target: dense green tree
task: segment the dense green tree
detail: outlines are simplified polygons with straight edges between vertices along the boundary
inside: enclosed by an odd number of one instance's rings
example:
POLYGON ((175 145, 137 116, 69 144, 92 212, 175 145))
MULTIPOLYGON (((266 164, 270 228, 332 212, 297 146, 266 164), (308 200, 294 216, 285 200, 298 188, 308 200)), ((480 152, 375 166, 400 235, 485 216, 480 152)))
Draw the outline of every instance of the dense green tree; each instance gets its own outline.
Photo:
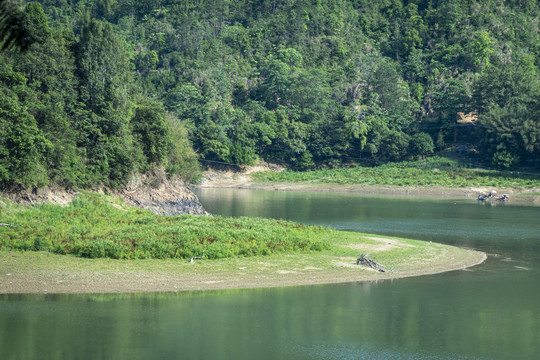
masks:
POLYGON ((400 161, 404 159, 408 153, 409 148, 410 138, 407 134, 394 129, 389 129, 382 134, 379 148, 376 156, 374 157, 379 161, 385 162, 390 161, 400 161))
POLYGON ((164 103, 168 110, 176 114, 179 118, 192 123, 201 123, 208 115, 208 110, 207 99, 202 95, 200 90, 195 86, 191 84, 185 84, 179 83, 164 94, 164 103))
POLYGON ((527 57, 519 62, 514 62, 502 65, 481 76, 475 87, 475 98, 477 105, 481 112, 479 121, 483 135, 486 154, 492 155, 498 151, 506 151, 524 160, 537 158, 540 153, 540 106, 538 102, 540 98, 540 82, 537 70, 527 57))
POLYGON ((22 27, 23 15, 21 9, 14 2, 7 0, 0 0, 0 50, 6 50, 14 48, 22 49, 26 49, 28 42, 26 39, 27 35, 23 26, 22 27))
POLYGON ((204 158, 211 160, 224 161, 230 157, 230 141, 223 129, 210 120, 209 120, 198 127, 195 136, 195 140, 194 144, 195 148, 200 154, 204 158))
POLYGON ((540 154, 540 111, 531 109, 522 104, 516 104, 506 107, 502 107, 496 106, 486 113, 482 114, 481 121, 488 153, 492 154, 498 151, 506 151, 515 156, 525 159, 537 159, 540 154))
POLYGON ((99 180, 105 182, 110 181, 112 185, 118 186, 127 179, 135 166, 132 155, 134 150, 129 132, 128 125, 131 103, 129 96, 129 75, 127 58, 123 49, 123 45, 110 24, 91 19, 82 30, 81 38, 76 48, 76 65, 79 82, 79 100, 84 106, 84 110, 76 125, 82 136, 80 144, 86 147, 89 161, 89 167, 99 180))
POLYGON ((51 144, 45 155, 47 174, 55 182, 65 185, 72 186, 82 181, 84 177, 81 162, 80 151, 76 148, 77 136, 71 116, 77 103, 77 81, 74 75, 74 62, 69 50, 69 43, 59 34, 55 34, 49 26, 48 21, 42 8, 38 3, 30 3, 24 10, 22 23, 26 33, 31 41, 27 52, 12 55, 13 68, 27 77, 26 85, 30 89, 24 98, 28 112, 34 116, 40 129, 45 137, 51 144))
POLYGON ((22 17, 22 27, 25 33, 25 41, 32 43, 36 42, 43 43, 47 41, 51 37, 51 33, 46 16, 40 4, 35 2, 29 4, 24 8, 24 13, 22 17))
POLYGON ((166 121, 169 131, 169 137, 171 145, 170 151, 167 158, 167 165, 166 170, 169 175, 179 175, 185 182, 190 183, 195 182, 200 177, 199 156, 194 151, 191 142, 188 137, 188 130, 184 123, 181 122, 170 114, 167 114, 166 121))
POLYGON ((160 164, 164 162, 168 155, 172 145, 169 141, 169 130, 166 121, 167 114, 161 103, 146 100, 136 106, 134 117, 131 120, 132 131, 138 142, 142 146, 142 150, 149 164, 160 164))
POLYGON ((46 184, 48 179, 44 165, 43 155, 51 145, 45 138, 38 127, 34 117, 28 113, 27 109, 19 102, 18 98, 15 94, 8 91, 1 91, 0 96, 0 154, 4 155, 0 161, 0 181, 12 183, 25 186, 41 186, 46 184))
POLYGON ((291 75, 291 68, 287 64, 280 60, 276 59, 271 59, 268 64, 263 73, 264 78, 263 87, 262 89, 264 94, 263 98, 266 102, 268 108, 273 109, 277 108, 278 105, 286 105, 289 98, 288 89, 292 82, 291 75))
POLYGON ((412 155, 424 158, 429 155, 431 155, 434 151, 434 146, 433 139, 427 133, 422 132, 415 134, 411 137, 409 147, 410 145, 410 152, 412 155))
POLYGON ((113 136, 120 133, 126 124, 127 112, 129 108, 128 91, 129 78, 127 58, 123 49, 123 45, 110 24, 95 20, 91 20, 83 29, 76 51, 76 62, 79 81, 79 95, 86 108, 99 118, 97 126, 102 134, 109 136, 113 136))
POLYGON ((470 44, 470 53, 474 60, 474 65, 481 68, 488 67, 490 66, 490 56, 494 50, 493 48, 494 42, 490 35, 487 31, 483 30, 478 32, 475 36, 474 40, 470 44))

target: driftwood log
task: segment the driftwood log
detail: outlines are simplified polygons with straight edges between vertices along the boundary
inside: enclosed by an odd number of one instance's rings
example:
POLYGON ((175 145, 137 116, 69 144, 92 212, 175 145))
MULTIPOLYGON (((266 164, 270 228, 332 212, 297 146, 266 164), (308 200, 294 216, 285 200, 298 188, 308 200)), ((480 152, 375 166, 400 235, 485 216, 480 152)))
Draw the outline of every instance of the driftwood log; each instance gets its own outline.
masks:
POLYGON ((190 259, 190 263, 191 263, 195 262, 192 260, 197 259, 201 260, 205 258, 205 255, 201 256, 203 257, 193 257, 190 259))
POLYGON ((380 272, 386 272, 387 270, 384 266, 369 258, 369 255, 363 254, 361 254, 357 259, 357 265, 361 264, 365 266, 367 266, 380 272))

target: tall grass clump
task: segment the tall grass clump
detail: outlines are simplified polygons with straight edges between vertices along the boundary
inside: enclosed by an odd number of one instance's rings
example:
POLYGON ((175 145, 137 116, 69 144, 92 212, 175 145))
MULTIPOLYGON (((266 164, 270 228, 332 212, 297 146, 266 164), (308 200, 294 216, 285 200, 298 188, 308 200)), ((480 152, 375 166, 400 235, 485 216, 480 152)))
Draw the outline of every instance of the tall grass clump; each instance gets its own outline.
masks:
POLYGON ((256 218, 229 218, 217 216, 212 217, 188 215, 176 216, 160 216, 145 210, 128 207, 119 200, 107 196, 92 194, 79 195, 68 207, 46 204, 33 207, 26 207, 10 204, 0 208, 0 222, 11 226, 0 226, 0 249, 47 251, 62 254, 70 254, 90 258, 98 258, 107 257, 117 259, 156 258, 188 258, 200 255, 212 259, 240 256, 266 255, 294 251, 319 251, 329 248, 334 231, 321 227, 307 226, 293 222, 256 218))

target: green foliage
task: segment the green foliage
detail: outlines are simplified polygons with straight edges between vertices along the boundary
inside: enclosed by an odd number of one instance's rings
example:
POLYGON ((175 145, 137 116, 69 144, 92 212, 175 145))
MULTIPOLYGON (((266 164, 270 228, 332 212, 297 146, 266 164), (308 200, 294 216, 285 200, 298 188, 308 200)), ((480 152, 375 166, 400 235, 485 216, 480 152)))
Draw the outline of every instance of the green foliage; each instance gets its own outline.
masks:
POLYGON ((36 2, 28 4, 25 9, 22 22, 22 26, 25 32, 25 41, 32 43, 37 42, 42 43, 46 42, 51 35, 51 30, 49 27, 47 19, 45 14, 40 4, 36 2))
POLYGON ((91 194, 78 196, 68 207, 48 204, 30 208, 11 205, 0 209, 0 215, 4 221, 18 225, 13 227, 1 227, 0 232, 0 248, 9 249, 49 251, 62 254, 70 254, 91 258, 109 257, 114 259, 167 258, 181 258, 188 259, 195 256, 204 256, 209 259, 263 255, 296 251, 319 251, 328 249, 335 234, 333 230, 320 227, 313 227, 287 221, 256 218, 232 218, 185 215, 174 217, 159 216, 136 208, 130 208, 113 198, 91 194))
MULTIPOLYGON (((29 137, 39 145, 18 165, 10 165, 5 139, 0 145, 0 180, 4 186, 18 178, 14 172, 24 164, 36 174, 18 181, 27 185, 53 182, 68 186, 89 186, 96 183, 118 186, 133 173, 155 167, 196 179, 196 153, 207 160, 249 165, 259 160, 276 161, 296 170, 338 166, 351 160, 378 163, 430 156, 432 152, 427 133, 441 151, 460 145, 472 145, 487 164, 498 151, 508 151, 521 161, 517 166, 539 167, 539 80, 540 52, 537 21, 540 11, 535 1, 405 1, 401 0, 271 1, 219 1, 202 0, 197 2, 109 0, 61 2, 44 0, 27 4, 23 12, 9 6, 0 20, 0 45, 5 48, 24 40, 27 52, 5 51, 0 55, 0 90, 17 104, 18 126, 31 128, 29 137), (462 123, 458 114, 479 114, 476 122, 462 123), (179 120, 170 122, 168 112, 179 120)), ((14 128, 3 118, 1 131, 14 128)))
POLYGON ((138 141, 142 146, 143 152, 146 157, 148 163, 152 164, 157 164, 161 163, 166 159, 172 145, 170 143, 169 130, 167 126, 166 119, 167 114, 161 103, 154 102, 146 102, 137 106, 134 116, 131 120, 132 132, 137 137, 138 141))
POLYGON ((426 133, 421 132, 416 134, 411 138, 410 145, 410 154, 424 158, 429 155, 431 155, 434 151, 434 144, 432 138, 426 133))
MULTIPOLYGON (((90 13, 81 7, 79 29, 72 29, 72 22, 61 24, 55 21, 53 26, 46 13, 54 6, 48 5, 44 10, 38 2, 28 4, 20 16, 20 26, 28 47, 26 52, 4 52, 0 57, 0 155, 0 186, 15 184, 38 187, 50 182, 69 187, 83 187, 103 184, 120 188, 134 171, 147 171, 151 167, 167 167, 169 174, 185 176, 188 182, 198 177, 197 157, 191 149, 188 135, 183 126, 166 120, 169 116, 159 101, 150 101, 139 93, 129 70, 127 51, 129 47, 118 35, 111 24, 91 18, 90 13), (79 35, 77 41, 74 32, 79 35)), ((98 3, 100 12, 111 18, 114 8, 110 1, 98 3)), ((147 67, 156 68, 159 58, 154 50, 147 52, 147 67)))
POLYGON ((494 41, 486 30, 482 30, 475 34, 474 39, 470 44, 470 51, 472 56, 474 60, 474 65, 481 67, 490 67, 490 56, 493 51, 494 41))
POLYGON ((8 92, 0 92, 0 154, 3 155, 0 161, 0 181, 7 182, 7 181, 24 186, 42 186, 46 184, 48 179, 42 161, 43 155, 51 145, 44 137, 41 131, 38 127, 34 117, 28 113, 24 106, 19 103, 18 99, 15 95, 8 92))
POLYGON ((193 150, 192 145, 188 138, 188 132, 186 126, 170 115, 167 115, 166 119, 166 123, 169 130, 169 135, 171 147, 167 156, 167 164, 166 171, 169 176, 178 175, 188 183, 195 183, 200 177, 201 173, 198 160, 198 156, 193 150))
POLYGON ((0 1, 0 50, 19 49, 26 50, 28 44, 25 40, 26 34, 23 26, 22 25, 23 14, 15 2, 4 0, 0 1))
POLYGON ((81 102, 85 104, 86 108, 98 117, 96 126, 101 133, 107 136, 112 136, 120 134, 127 122, 126 113, 127 95, 129 80, 127 59, 123 50, 123 45, 110 24, 95 20, 91 20, 82 30, 81 38, 77 46, 76 58, 77 72, 79 79, 79 93, 81 102))
POLYGON ((499 151, 494 154, 492 159, 492 163, 497 169, 504 170, 509 170, 515 168, 516 166, 519 162, 519 158, 505 150, 501 150, 503 151, 499 151))
POLYGON ((376 158, 384 162, 390 161, 394 161, 394 162, 402 160, 408 152, 409 148, 409 136, 403 133, 396 130, 388 130, 383 134, 381 142, 376 158))

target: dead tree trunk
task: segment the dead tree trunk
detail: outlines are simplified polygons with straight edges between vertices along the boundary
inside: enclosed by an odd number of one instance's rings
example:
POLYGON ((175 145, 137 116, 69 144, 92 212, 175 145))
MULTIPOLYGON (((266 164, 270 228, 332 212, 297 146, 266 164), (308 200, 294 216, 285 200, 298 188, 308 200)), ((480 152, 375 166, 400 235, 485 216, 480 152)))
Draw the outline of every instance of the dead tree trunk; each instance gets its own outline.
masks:
POLYGON ((362 264, 362 265, 367 266, 380 272, 386 272, 387 270, 384 266, 369 258, 369 255, 361 254, 357 259, 357 265, 362 264))

